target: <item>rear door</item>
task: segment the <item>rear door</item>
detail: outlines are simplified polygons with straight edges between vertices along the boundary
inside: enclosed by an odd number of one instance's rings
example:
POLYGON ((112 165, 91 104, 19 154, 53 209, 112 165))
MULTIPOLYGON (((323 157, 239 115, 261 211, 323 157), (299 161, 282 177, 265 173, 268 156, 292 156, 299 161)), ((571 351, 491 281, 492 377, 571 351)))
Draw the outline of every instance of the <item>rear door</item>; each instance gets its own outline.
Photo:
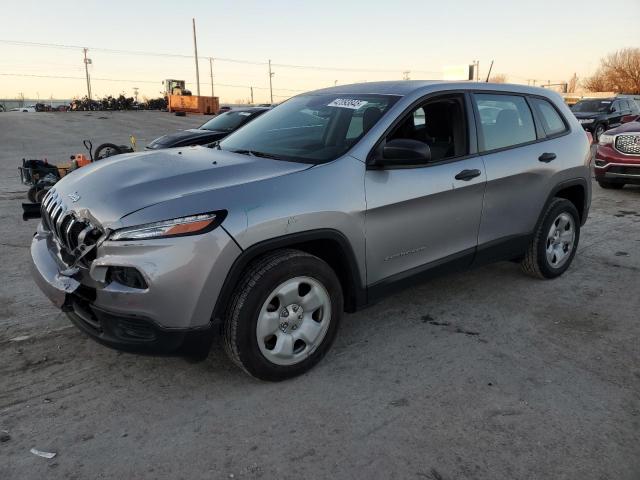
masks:
POLYGON ((558 138, 568 130, 566 124, 553 105, 546 101, 539 108, 549 110, 549 136, 545 133, 542 123, 535 118, 532 109, 534 103, 522 94, 501 93, 474 93, 473 100, 476 116, 480 153, 486 169, 487 181, 478 240, 478 258, 490 260, 509 255, 509 248, 518 251, 527 240, 535 225, 548 196, 551 179, 555 174, 560 163, 557 158, 561 151, 558 138))

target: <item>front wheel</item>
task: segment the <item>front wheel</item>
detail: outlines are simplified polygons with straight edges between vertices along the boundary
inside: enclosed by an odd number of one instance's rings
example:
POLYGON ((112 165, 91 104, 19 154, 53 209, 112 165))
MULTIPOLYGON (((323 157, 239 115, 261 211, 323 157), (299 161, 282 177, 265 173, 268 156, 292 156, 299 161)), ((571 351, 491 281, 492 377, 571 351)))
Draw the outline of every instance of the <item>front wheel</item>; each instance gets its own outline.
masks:
POLYGON ((525 273, 540 278, 549 279, 557 277, 566 271, 574 258, 578 245, 580 233, 580 220, 578 212, 573 203, 565 199, 559 198, 554 198, 549 205, 541 222, 537 229, 521 264, 525 273))
POLYGON ((258 259, 245 272, 227 309, 223 329, 224 344, 229 357, 249 374, 263 380, 276 381, 285 379, 304 373, 320 361, 330 347, 336 335, 343 309, 343 296, 340 283, 335 273, 327 263, 315 256, 296 250, 279 250, 258 259))

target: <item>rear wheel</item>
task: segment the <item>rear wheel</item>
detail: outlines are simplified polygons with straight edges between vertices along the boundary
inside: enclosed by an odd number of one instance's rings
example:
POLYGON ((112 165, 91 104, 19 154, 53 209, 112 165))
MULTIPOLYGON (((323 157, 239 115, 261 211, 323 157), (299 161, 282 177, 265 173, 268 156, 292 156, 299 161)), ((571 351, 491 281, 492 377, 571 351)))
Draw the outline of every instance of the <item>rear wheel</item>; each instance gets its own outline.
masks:
POLYGON ((529 246, 521 264, 525 273, 536 277, 549 279, 557 277, 566 271, 574 258, 578 245, 580 233, 580 219, 576 208, 569 200, 558 198, 554 198, 548 208, 529 246))
POLYGON ((229 357, 249 374, 263 380, 278 381, 298 375, 310 369, 325 355, 335 338, 343 308, 343 296, 339 280, 329 265, 318 257, 296 250, 280 250, 260 258, 247 269, 228 307, 223 327, 225 348, 229 357))
POLYGON ((621 189, 624 187, 624 183, 616 183, 600 180, 598 180, 598 183, 601 188, 606 189, 621 189))

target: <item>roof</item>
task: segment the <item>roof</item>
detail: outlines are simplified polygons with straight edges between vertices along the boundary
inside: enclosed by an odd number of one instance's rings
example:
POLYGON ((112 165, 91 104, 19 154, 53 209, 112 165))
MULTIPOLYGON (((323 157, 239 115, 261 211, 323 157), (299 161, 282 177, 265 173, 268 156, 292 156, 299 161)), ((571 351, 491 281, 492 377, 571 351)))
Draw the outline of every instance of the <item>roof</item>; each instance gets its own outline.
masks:
POLYGON ((486 90, 501 91, 549 96, 555 92, 542 88, 515 84, 462 81, 414 80, 399 80, 393 81, 370 82, 336 86, 309 92, 311 94, 380 94, 404 96, 422 90, 430 90, 430 87, 436 86, 443 90, 486 90))

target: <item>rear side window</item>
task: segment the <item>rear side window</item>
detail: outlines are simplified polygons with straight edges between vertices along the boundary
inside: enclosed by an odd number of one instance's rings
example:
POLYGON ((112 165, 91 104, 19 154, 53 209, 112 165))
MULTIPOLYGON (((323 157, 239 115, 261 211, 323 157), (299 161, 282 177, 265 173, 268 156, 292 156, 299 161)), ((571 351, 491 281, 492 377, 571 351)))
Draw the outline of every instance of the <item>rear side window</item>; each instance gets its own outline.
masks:
POLYGON ((566 125, 559 113, 553 106, 551 103, 545 100, 537 98, 531 98, 530 100, 537 110, 544 130, 547 136, 552 136, 564 133, 567 129, 566 125))
POLYGON ((484 141, 484 151, 488 151, 517 145, 537 140, 532 113, 524 97, 513 95, 491 94, 474 94, 474 100, 480 116, 480 132, 484 141))

